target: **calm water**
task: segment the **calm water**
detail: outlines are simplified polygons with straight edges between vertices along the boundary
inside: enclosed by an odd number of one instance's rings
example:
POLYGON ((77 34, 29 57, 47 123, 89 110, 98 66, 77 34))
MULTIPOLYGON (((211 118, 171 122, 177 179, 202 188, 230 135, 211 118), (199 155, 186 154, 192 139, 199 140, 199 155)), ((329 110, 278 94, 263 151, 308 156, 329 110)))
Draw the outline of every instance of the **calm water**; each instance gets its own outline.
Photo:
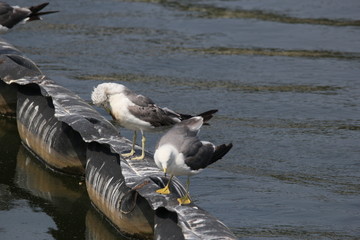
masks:
MULTIPOLYGON (((197 204, 224 222, 241 239, 360 239, 360 2, 356 0, 335 1, 305 0, 239 0, 217 1, 115 0, 81 1, 59 0, 50 2, 49 9, 62 11, 40 22, 19 26, 4 37, 37 63, 43 71, 59 83, 90 102, 90 92, 94 86, 105 81, 119 82, 152 98, 161 106, 167 106, 178 111, 195 114, 216 107, 220 110, 210 127, 203 127, 201 138, 217 143, 233 142, 234 148, 226 157, 199 175, 192 178, 191 193, 197 204)), ((51 172, 38 162, 21 146, 13 121, 0 119, 0 239, 120 239, 119 235, 91 207, 83 184, 76 179, 51 172)), ((151 152, 160 135, 148 133, 148 148, 151 152)), ((11 1, 20 5, 29 5, 28 1, 11 1)), ((122 134, 130 138, 132 132, 121 130, 122 134)))

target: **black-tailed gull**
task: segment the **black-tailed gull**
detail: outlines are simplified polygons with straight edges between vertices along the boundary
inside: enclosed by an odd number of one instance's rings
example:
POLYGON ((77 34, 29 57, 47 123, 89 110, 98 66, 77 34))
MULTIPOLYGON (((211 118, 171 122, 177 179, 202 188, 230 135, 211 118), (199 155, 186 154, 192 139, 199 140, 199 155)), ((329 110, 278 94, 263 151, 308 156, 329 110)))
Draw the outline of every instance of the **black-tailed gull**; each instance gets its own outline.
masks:
POLYGON ((164 188, 157 190, 158 193, 165 194, 170 194, 169 186, 173 176, 186 175, 188 176, 187 181, 187 194, 177 200, 181 204, 188 204, 191 202, 189 194, 190 176, 198 173, 211 164, 222 158, 232 147, 232 143, 216 146, 212 143, 205 141, 200 141, 198 137, 198 133, 203 123, 203 117, 197 116, 181 122, 173 126, 166 134, 162 136, 157 145, 154 157, 155 162, 158 167, 166 173, 171 175, 167 184, 164 188))

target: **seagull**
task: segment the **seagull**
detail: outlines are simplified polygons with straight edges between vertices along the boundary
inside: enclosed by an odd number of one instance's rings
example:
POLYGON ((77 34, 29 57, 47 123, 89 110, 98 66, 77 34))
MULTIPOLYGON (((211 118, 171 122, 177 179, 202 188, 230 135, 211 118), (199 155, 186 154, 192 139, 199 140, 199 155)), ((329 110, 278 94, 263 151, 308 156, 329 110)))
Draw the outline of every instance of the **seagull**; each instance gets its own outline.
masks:
POLYGON ((182 197, 177 199, 180 205, 192 203, 189 194, 190 176, 198 173, 211 164, 222 158, 232 147, 232 143, 216 146, 212 143, 207 141, 200 141, 198 137, 199 132, 204 120, 201 116, 196 116, 183 121, 175 125, 164 135, 160 139, 156 147, 154 158, 156 164, 165 174, 169 173, 171 175, 167 185, 163 188, 156 190, 157 193, 164 194, 170 194, 169 186, 173 176, 187 175, 186 194, 182 197))
MULTIPOLYGON (((178 113, 170 109, 157 106, 150 98, 136 93, 132 91, 124 85, 116 83, 102 83, 95 87, 91 95, 91 98, 94 105, 105 108, 115 121, 121 126, 134 131, 132 146, 131 152, 122 154, 123 157, 132 157, 135 153, 135 146, 137 135, 137 131, 140 131, 142 135, 142 152, 140 156, 134 157, 131 160, 142 160, 145 156, 145 145, 146 139, 144 135, 144 131, 162 131, 169 128, 175 124, 192 117, 191 115, 178 113)), ((209 110, 209 111, 199 114, 203 118, 205 122, 212 118, 213 114, 217 112, 217 110, 209 110)))
POLYGON ((28 7, 11 6, 7 3, 3 2, 0 2, 0 32, 6 32, 17 24, 21 22, 26 22, 36 20, 41 20, 41 15, 49 14, 58 12, 59 11, 54 11, 40 12, 42 9, 46 7, 49 3, 43 3, 39 5, 28 7))

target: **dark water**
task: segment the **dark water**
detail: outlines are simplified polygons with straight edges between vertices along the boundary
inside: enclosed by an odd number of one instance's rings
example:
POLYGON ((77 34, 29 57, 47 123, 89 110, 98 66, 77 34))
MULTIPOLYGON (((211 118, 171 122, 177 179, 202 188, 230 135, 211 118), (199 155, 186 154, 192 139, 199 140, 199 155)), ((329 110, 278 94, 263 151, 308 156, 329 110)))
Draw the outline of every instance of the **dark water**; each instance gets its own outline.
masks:
MULTIPOLYGON (((178 111, 195 114, 212 108, 220 109, 211 126, 202 128, 201 137, 215 143, 233 142, 234 148, 226 157, 199 175, 192 178, 191 193, 197 204, 224 222, 241 239, 360 239, 360 2, 355 0, 335 1, 306 0, 302 1, 278 0, 179 1, 151 0, 135 1, 107 0, 97 1, 85 0, 77 1, 52 1, 49 7, 62 12, 47 17, 45 21, 19 26, 4 37, 37 63, 43 71, 59 83, 89 101, 92 87, 105 81, 119 82, 154 99, 161 106, 167 106, 178 111)), ((111 239, 120 237, 91 207, 83 185, 76 179, 50 172, 21 147, 13 121, 0 120, 0 156, 0 239, 111 239)), ((148 134, 148 149, 152 152, 159 134, 148 134)), ((27 1, 12 1, 20 5, 29 5, 27 1)), ((123 135, 131 138, 131 132, 122 130, 123 135)))

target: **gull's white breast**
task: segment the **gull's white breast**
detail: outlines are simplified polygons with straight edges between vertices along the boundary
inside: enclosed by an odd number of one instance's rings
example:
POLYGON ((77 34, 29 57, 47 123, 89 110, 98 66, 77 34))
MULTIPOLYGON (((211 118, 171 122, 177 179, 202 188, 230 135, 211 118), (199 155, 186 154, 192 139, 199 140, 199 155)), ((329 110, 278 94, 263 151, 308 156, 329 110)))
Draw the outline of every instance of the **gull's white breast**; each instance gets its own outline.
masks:
POLYGON ((191 170, 185 163, 185 158, 183 154, 178 151, 176 147, 170 144, 165 144, 161 146, 155 151, 154 158, 156 165, 161 169, 167 168, 167 173, 170 174, 177 176, 188 175, 193 175, 198 173, 202 170, 191 170))
POLYGON ((128 129, 135 130, 142 130, 149 131, 154 128, 152 127, 150 123, 142 120, 138 118, 131 114, 131 113, 128 109, 129 106, 135 106, 135 104, 128 99, 123 93, 118 93, 120 94, 115 94, 110 96, 109 101, 111 109, 111 112, 116 120, 120 123, 119 124, 128 129))

